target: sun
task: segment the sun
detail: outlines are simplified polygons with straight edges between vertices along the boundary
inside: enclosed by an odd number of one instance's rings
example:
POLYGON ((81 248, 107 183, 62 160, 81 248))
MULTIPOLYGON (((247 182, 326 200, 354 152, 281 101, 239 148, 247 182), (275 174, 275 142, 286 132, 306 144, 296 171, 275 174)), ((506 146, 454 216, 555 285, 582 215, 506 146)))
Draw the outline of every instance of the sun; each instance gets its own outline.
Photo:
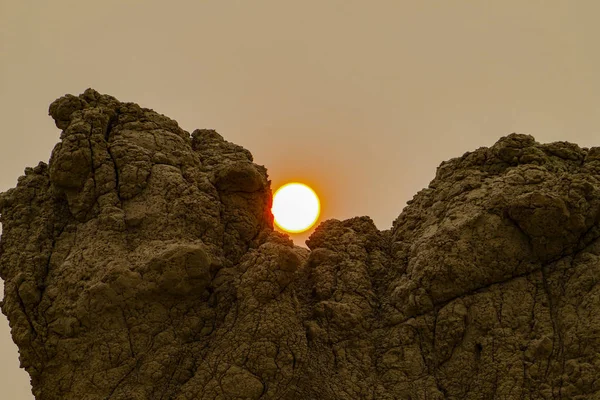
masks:
POLYGON ((281 229, 290 233, 299 233, 307 230, 314 225, 318 218, 320 213, 320 202, 318 197, 314 191, 308 186, 304 184, 296 182, 292 182, 281 186, 274 194, 273 199, 272 212, 274 216, 276 225, 281 229))

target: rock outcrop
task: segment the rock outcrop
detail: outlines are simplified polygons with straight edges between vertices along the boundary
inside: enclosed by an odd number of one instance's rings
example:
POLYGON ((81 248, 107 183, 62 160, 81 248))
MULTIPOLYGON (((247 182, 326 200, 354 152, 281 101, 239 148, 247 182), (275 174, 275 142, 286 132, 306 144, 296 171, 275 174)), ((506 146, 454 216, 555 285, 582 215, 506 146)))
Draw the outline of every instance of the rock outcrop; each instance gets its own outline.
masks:
POLYGON ((324 221, 306 243, 310 250, 294 246, 287 236, 273 232, 270 186, 265 168, 254 164, 250 152, 227 141, 212 130, 195 130, 191 135, 162 114, 89 90, 79 96, 66 95, 50 105, 50 114, 62 132, 49 163, 26 169, 15 188, 1 195, 0 276, 6 281, 3 308, 37 399, 179 399, 600 399, 600 148, 583 149, 566 142, 539 144, 529 135, 510 134, 493 145, 442 163, 429 187, 416 194, 388 231, 379 231, 368 217, 324 221))

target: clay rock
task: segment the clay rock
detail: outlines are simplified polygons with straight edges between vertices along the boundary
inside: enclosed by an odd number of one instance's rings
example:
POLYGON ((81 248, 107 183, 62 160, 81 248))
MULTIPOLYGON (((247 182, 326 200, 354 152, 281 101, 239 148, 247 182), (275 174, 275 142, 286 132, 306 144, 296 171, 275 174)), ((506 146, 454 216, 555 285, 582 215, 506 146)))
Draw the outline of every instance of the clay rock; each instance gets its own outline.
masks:
POLYGON ((562 142, 539 144, 531 136, 512 134, 492 145, 442 163, 429 186, 415 195, 388 231, 379 231, 368 217, 324 221, 306 242, 310 250, 293 245, 287 236, 273 231, 270 186, 265 168, 255 164, 249 151, 227 141, 213 130, 195 130, 191 135, 162 114, 89 90, 79 96, 66 95, 51 104, 50 112, 62 134, 48 164, 26 169, 16 188, 0 195, 0 217, 4 228, 0 242, 0 275, 6 284, 2 311, 8 317, 23 368, 30 374, 33 392, 37 399, 525 399, 592 399, 600 396, 600 228, 600 150, 562 142))

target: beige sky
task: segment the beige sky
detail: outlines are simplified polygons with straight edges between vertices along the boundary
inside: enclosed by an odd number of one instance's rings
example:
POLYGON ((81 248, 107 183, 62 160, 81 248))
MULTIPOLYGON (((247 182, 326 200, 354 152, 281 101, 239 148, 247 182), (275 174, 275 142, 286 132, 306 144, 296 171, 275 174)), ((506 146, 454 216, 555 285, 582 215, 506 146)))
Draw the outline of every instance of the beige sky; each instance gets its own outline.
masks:
MULTIPOLYGON (((324 219, 370 215, 381 230, 389 228, 408 200, 432 179, 439 162, 482 146, 489 146, 508 132, 531 133, 540 142, 567 140, 588 147, 600 144, 600 53, 598 49, 600 2, 593 0, 401 1, 367 0, 142 1, 126 0, 80 1, 0 0, 0 192, 14 186, 24 168, 47 160, 60 134, 47 114, 48 103, 66 93, 79 94, 89 86, 125 101, 133 101, 176 119, 184 129, 214 128, 229 140, 249 148, 257 163, 267 165, 274 187, 291 179, 310 183, 322 198, 324 219)), ((17 351, 10 338, 7 319, 0 317, 0 397, 13 400, 32 399, 27 374, 18 368, 17 351)))

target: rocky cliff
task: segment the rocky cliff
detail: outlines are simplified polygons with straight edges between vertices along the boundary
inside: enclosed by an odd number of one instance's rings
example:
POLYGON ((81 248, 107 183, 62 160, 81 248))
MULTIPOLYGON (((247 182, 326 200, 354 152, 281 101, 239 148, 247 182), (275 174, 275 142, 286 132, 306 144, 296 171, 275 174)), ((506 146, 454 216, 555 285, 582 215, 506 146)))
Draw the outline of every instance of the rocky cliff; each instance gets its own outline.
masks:
POLYGON ((270 186, 265 168, 254 164, 250 153, 210 130, 183 131, 176 122, 153 111, 89 90, 79 96, 66 95, 50 105, 50 114, 62 132, 49 163, 26 169, 15 188, 1 195, 0 276, 6 281, 3 307, 37 399, 324 399, 600 399, 600 148, 583 149, 566 141, 540 145, 531 136, 510 134, 489 148, 481 148, 441 164, 430 186, 415 195, 388 231, 378 231, 369 217, 324 221, 307 242, 310 251, 293 245, 286 236, 273 231, 270 186))

